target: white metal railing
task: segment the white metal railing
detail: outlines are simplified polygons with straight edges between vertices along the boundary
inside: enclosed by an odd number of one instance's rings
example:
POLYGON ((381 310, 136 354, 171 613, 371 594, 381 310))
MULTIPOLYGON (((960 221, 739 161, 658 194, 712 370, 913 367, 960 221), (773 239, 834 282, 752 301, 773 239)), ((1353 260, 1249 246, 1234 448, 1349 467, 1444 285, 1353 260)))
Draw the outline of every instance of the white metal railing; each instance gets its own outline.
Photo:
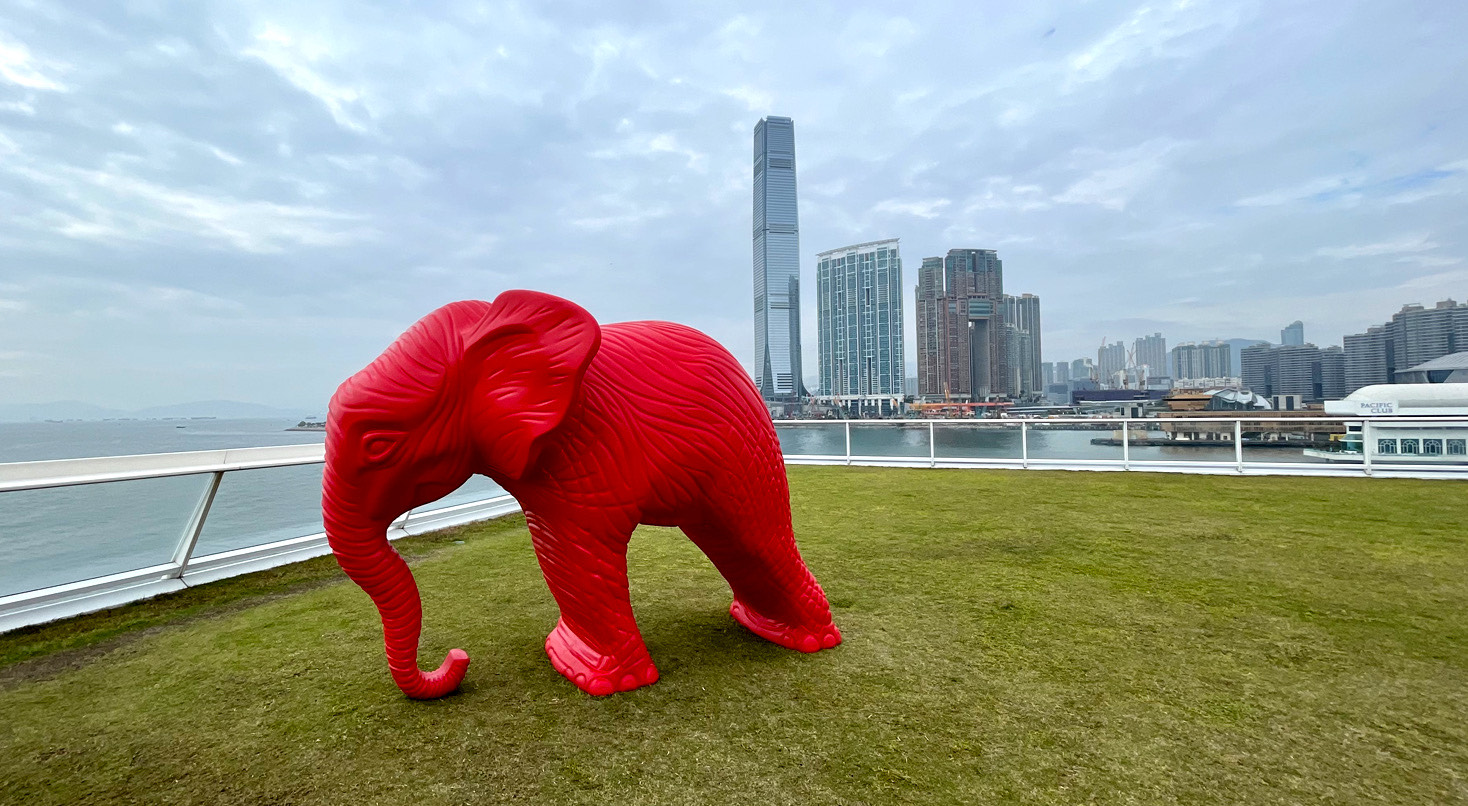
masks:
MULTIPOLYGON (((1301 439, 1283 439, 1249 444, 1247 436, 1253 433, 1287 434, 1288 426, 1331 425, 1361 424, 1363 445, 1380 435, 1375 430, 1450 428, 1468 438, 1468 418, 1448 416, 1405 417, 1239 415, 1170 418, 1094 417, 867 420, 775 420, 776 430, 787 433, 801 428, 841 429, 840 437, 828 440, 836 450, 819 453, 785 453, 786 464, 951 468, 997 468, 1134 471, 1209 474, 1468 479, 1468 455, 1417 456, 1417 461, 1404 461, 1401 454, 1386 460, 1369 452, 1339 461, 1304 461, 1303 449, 1323 447, 1323 442, 1301 439), (1217 424, 1231 455, 1228 459, 1136 457, 1135 449, 1142 436, 1163 427, 1217 424), (1034 432, 1120 431, 1115 456, 1041 456, 1031 450, 1031 436, 1034 432), (939 429, 990 429, 1019 433, 1011 455, 940 455, 939 429), (926 432, 925 442, 926 454, 875 454, 853 451, 853 431, 886 429, 926 432), (1257 450, 1277 454, 1294 449, 1301 452, 1300 461, 1270 461, 1247 457, 1244 452, 1257 450)), ((1184 451, 1198 450, 1196 442, 1181 440, 1162 446, 1184 451)))
MULTIPOLYGON (((1468 456, 1441 456, 1438 461, 1387 462, 1367 452, 1358 462, 1257 461, 1245 456, 1244 434, 1268 431, 1271 424, 1361 423, 1363 444, 1387 430, 1449 428, 1468 437, 1468 419, 1447 417, 1338 417, 1221 416, 1177 418, 1088 418, 917 420, 779 420, 774 423, 785 438, 795 429, 841 430, 827 439, 833 451, 785 455, 786 464, 948 468, 1003 468, 1172 472, 1205 474, 1400 477, 1468 480, 1468 456), (1219 423, 1218 433, 1229 433, 1232 450, 1226 459, 1161 459, 1135 455, 1133 433, 1145 433, 1165 424, 1196 424, 1219 423), (1089 433, 1120 431, 1117 454, 1108 457, 1042 456, 1031 448, 1034 433, 1079 430, 1089 433), (989 429, 1019 436, 1011 455, 971 456, 940 454, 939 431, 989 429), (853 452, 853 433, 885 430, 920 434, 921 442, 900 445, 908 454, 867 454, 853 452)), ((207 582, 326 554, 330 551, 323 532, 199 556, 195 552, 224 474, 242 470, 323 464, 323 444, 300 445, 0 464, 0 493, 177 476, 208 474, 208 483, 187 518, 169 562, 0 597, 0 632, 113 606, 207 582)), ((393 539, 516 512, 520 505, 509 495, 406 514, 388 529, 388 538, 393 539)), ((1288 445, 1302 449, 1310 445, 1301 439, 1288 445)))
MULTIPOLYGON (((191 475, 208 475, 208 481, 183 526, 177 544, 167 562, 0 597, 0 632, 110 607, 208 582, 330 553, 324 532, 265 542, 243 548, 197 556, 195 550, 225 474, 233 471, 324 464, 324 444, 313 444, 0 464, 0 493, 191 475)), ((408 512, 388 529, 389 540, 516 512, 520 507, 513 497, 503 494, 481 500, 424 511, 408 512)))

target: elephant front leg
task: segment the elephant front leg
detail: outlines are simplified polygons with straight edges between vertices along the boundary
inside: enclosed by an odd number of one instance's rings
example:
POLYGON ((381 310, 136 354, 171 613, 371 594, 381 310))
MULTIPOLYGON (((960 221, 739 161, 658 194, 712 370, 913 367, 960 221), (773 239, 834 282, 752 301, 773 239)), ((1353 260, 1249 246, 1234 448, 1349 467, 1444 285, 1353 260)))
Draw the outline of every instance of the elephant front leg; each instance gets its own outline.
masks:
POLYGON ((527 521, 543 575, 560 609, 561 617, 544 645, 553 667, 580 689, 597 697, 654 683, 659 676, 642 639, 631 608, 626 563, 627 546, 636 521, 619 512, 593 511, 543 518, 527 511, 527 521))

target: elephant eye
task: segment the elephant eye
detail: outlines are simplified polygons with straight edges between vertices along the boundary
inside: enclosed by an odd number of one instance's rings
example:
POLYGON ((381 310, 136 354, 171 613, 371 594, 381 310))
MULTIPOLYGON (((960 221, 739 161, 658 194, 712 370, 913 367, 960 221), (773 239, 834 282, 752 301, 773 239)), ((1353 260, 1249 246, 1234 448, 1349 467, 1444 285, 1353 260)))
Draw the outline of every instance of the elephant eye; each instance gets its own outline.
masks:
POLYGON ((375 463, 385 461, 392 453, 397 444, 397 435, 385 432, 368 432, 363 439, 362 446, 364 458, 369 462, 375 463))

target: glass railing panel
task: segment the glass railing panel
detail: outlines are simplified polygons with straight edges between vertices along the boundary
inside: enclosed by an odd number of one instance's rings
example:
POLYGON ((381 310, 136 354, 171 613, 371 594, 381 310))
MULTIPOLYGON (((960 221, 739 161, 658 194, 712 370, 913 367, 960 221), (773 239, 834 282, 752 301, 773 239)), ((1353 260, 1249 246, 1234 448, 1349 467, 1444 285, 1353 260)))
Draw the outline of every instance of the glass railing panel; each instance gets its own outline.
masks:
MULTIPOLYGON (((194 554, 199 556, 250 547, 322 532, 324 528, 321 511, 321 491, 322 465, 305 466, 226 472, 194 554)), ((503 490, 487 478, 474 475, 458 489, 438 501, 419 507, 419 512, 487 499, 504 494, 503 490)))
POLYGON ((191 515, 208 482, 208 476, 196 475, 0 493, 0 597, 161 564, 171 560, 191 515))
POLYGON ((286 467, 274 467, 225 473, 193 555, 200 556, 234 550, 322 532, 321 501, 322 464, 286 467))
POLYGON ((1020 460, 1022 456, 1022 442, 1020 422, 999 423, 976 420, 948 421, 936 420, 932 422, 935 443, 935 458, 1020 460))
POLYGON ((460 488, 441 499, 418 508, 416 511, 423 512, 500 496, 505 494, 504 490, 487 477, 475 475, 463 484, 460 488))
POLYGON ((1339 421, 1288 416, 1286 412, 1264 420, 1241 419, 1239 424, 1242 437, 1242 457, 1245 464, 1327 464, 1339 467, 1360 467, 1362 463, 1359 435, 1354 433, 1349 443, 1346 423, 1339 421))
POLYGON ((886 420, 888 421, 857 422, 851 423, 851 451, 853 456, 872 457, 890 457, 927 458, 929 454, 929 430, 927 422, 914 420, 886 420))
POLYGON ((843 423, 806 423, 796 424, 775 422, 776 433, 781 445, 782 454, 788 455, 802 455, 844 458, 846 454, 845 429, 843 423))
MULTIPOLYGON (((1235 464, 1232 421, 1213 422, 1208 418, 1163 416, 1129 420, 1128 429, 1131 441, 1128 450, 1128 459, 1133 462, 1171 462, 1235 464)), ((1115 425, 1111 436, 1114 441, 1119 435, 1120 425, 1115 425)))
MULTIPOLYGON (((1032 460, 1052 460, 1068 462, 1103 461, 1122 461, 1123 455, 1120 440, 1122 424, 1106 422, 1057 422, 1041 419, 1026 422, 1028 458, 1032 460)), ((1017 443, 1019 439, 1018 427, 1012 439, 1017 443)))

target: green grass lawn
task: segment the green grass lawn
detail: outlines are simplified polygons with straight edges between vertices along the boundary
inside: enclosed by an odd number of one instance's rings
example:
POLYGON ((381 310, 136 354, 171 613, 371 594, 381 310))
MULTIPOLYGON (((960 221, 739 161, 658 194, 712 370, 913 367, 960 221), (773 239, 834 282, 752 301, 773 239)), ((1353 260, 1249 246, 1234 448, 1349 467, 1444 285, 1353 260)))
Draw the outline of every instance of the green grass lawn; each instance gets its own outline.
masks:
POLYGON ((388 677, 375 608, 326 558, 0 639, 0 803, 752 803, 1468 803, 1468 487, 1456 482, 1061 472, 799 468, 790 469, 798 542, 830 598, 845 644, 807 657, 753 638, 727 616, 728 588, 679 531, 645 528, 632 539, 633 604, 662 680, 650 688, 594 700, 554 673, 541 646, 557 615, 518 517, 404 542, 425 598, 424 666, 460 645, 474 658, 460 693, 432 703, 405 700, 388 677))

